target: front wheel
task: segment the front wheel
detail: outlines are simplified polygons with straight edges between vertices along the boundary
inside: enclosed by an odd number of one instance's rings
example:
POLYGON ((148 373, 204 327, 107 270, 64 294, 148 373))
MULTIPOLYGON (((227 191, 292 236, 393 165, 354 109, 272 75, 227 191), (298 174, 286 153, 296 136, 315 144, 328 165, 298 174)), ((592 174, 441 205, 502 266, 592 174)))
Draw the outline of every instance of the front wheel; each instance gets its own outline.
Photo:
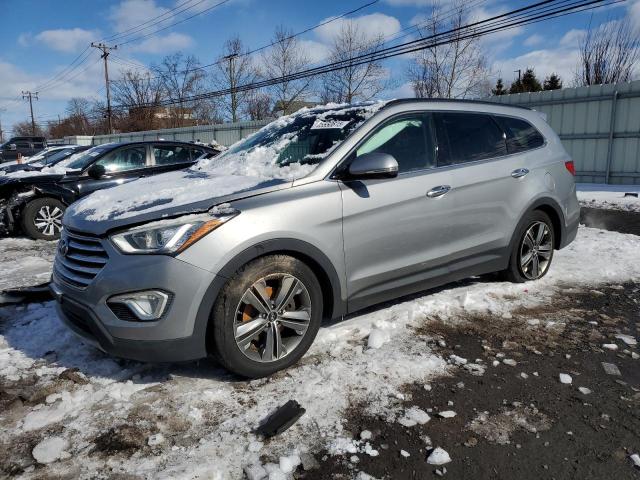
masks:
POLYGON ((553 224, 546 213, 537 210, 528 214, 519 231, 516 242, 511 253, 509 265, 504 274, 507 280, 518 283, 540 279, 548 272, 553 258, 554 248, 554 235, 553 224))
POLYGON ((244 377, 255 378, 263 377, 290 366, 299 360, 310 347, 319 329, 323 311, 323 302, 320 284, 311 269, 298 259, 283 255, 271 255, 254 260, 247 264, 228 281, 215 303, 212 314, 212 338, 209 339, 216 357, 227 369, 244 377))
POLYGON ((53 240, 59 239, 62 228, 62 219, 66 208, 63 203, 56 199, 49 197, 34 199, 26 205, 22 213, 22 227, 25 234, 34 239, 53 240))

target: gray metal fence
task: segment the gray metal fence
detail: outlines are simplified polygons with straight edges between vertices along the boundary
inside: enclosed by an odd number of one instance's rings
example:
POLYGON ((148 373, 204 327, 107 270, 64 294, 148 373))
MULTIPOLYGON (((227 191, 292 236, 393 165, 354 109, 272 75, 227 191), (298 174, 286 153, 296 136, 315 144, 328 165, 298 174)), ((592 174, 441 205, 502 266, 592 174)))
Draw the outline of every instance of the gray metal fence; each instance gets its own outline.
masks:
POLYGON ((249 135, 256 132, 272 120, 266 120, 264 121, 251 121, 210 125, 177 128, 115 134, 94 136, 92 142, 95 145, 113 142, 122 142, 164 139, 165 140, 198 141, 209 143, 214 140, 224 146, 228 146, 249 135))
POLYGON ((566 149, 574 159, 577 171, 577 181, 588 183, 640 184, 640 80, 628 83, 572 88, 543 92, 518 94, 490 97, 488 100, 500 103, 530 107, 546 114, 548 123, 559 135, 566 149))

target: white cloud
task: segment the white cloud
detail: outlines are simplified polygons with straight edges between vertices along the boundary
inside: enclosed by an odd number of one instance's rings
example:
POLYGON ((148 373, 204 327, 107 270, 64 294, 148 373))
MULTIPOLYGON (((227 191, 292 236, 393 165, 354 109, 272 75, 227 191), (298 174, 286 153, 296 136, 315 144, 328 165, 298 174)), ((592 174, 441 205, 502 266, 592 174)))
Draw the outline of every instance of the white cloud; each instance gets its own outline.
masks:
MULTIPOLYGON (((112 8, 109 18, 113 24, 114 31, 123 32, 139 25, 144 24, 141 28, 148 26, 152 23, 151 20, 167 13, 169 9, 157 5, 155 0, 124 0, 118 5, 112 8)), ((157 25, 153 28, 158 28, 162 26, 165 20, 172 18, 171 15, 166 15, 154 21, 163 22, 157 25)), ((152 29, 148 29, 140 32, 141 33, 152 31, 152 29)))
POLYGON ((571 29, 564 34, 560 41, 560 45, 564 47, 573 48, 577 48, 585 36, 587 32, 586 30, 578 29, 571 29))
POLYGON ((193 44, 193 40, 189 35, 173 32, 166 35, 154 35, 143 40, 139 43, 130 44, 130 51, 155 54, 165 54, 185 49, 191 47, 193 44))
POLYGON ((526 39, 524 40, 523 45, 530 47, 536 46, 539 45, 544 42, 544 37, 541 35, 537 34, 533 34, 526 39))
POLYGON ((544 49, 532 51, 522 55, 512 58, 502 59, 494 62, 492 69, 496 77, 502 77, 507 85, 516 78, 518 69, 524 70, 530 67, 534 68, 537 78, 541 81, 547 76, 552 73, 556 73, 562 78, 564 85, 569 86, 574 76, 575 71, 579 61, 579 52, 577 48, 569 48, 562 47, 555 49, 544 49))
MULTIPOLYGON (((347 19, 343 18, 322 26, 315 30, 316 36, 322 41, 326 43, 331 43, 334 38, 338 35, 345 24, 353 24, 369 38, 373 39, 381 35, 385 37, 398 33, 401 29, 401 25, 399 20, 392 16, 378 13, 371 14, 347 19)), ((321 21, 324 22, 330 18, 321 21)))
POLYGON ((33 39, 49 48, 60 52, 71 53, 79 51, 83 49, 99 37, 99 32, 80 28, 74 28, 72 29, 59 29, 42 31, 33 38, 33 39))
POLYGON ((329 47, 325 44, 316 41, 310 40, 299 40, 300 47, 304 52, 312 63, 320 62, 328 57, 330 52, 329 47))

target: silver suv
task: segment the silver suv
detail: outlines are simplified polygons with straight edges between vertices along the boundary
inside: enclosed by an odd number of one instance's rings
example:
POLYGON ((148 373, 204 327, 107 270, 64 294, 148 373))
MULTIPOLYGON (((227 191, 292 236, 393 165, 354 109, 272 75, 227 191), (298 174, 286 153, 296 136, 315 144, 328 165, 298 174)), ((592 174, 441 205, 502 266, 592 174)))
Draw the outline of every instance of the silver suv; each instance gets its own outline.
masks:
POLYGON ((339 317, 368 306, 470 276, 499 271, 512 282, 536 280, 548 273, 554 252, 575 239, 579 217, 573 163, 553 131, 537 111, 482 102, 411 100, 311 108, 277 120, 216 158, 201 160, 189 170, 160 175, 95 193, 68 208, 51 283, 62 321, 85 339, 112 355, 146 361, 184 361, 213 355, 230 370, 246 377, 265 376, 295 363, 308 350, 323 320, 339 317))

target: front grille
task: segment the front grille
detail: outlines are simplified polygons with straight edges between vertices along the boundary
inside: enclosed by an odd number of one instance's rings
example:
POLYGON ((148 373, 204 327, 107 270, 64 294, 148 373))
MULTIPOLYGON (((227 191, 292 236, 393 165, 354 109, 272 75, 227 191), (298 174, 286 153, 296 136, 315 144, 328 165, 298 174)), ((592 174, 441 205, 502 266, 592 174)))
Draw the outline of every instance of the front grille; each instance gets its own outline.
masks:
POLYGON ((75 233, 68 232, 64 232, 60 240, 59 246, 54 265, 54 275, 64 282, 74 287, 82 289, 88 286, 108 261, 108 256, 99 239, 79 235, 75 233))

